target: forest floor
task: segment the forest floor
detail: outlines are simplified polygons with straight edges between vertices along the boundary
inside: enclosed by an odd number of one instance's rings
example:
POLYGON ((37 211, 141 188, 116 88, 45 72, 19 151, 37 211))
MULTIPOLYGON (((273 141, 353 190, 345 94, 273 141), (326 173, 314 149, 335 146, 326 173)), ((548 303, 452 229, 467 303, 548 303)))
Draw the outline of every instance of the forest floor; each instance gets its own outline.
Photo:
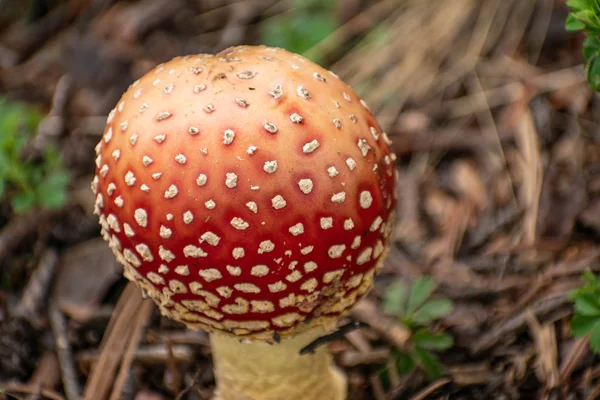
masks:
MULTIPOLYGON (((567 10, 563 0, 346 0, 334 15, 338 28, 304 53, 334 71, 365 99, 392 140, 400 176, 398 214, 392 249, 372 291, 351 316, 366 326, 329 343, 337 363, 349 374, 350 400, 435 399, 600 399, 600 359, 589 350, 588 338, 573 338, 569 323, 574 310, 568 294, 581 285, 584 270, 600 271, 600 113, 600 101, 586 83, 581 52, 582 36, 563 30, 567 10), (454 337, 451 348, 436 352, 442 366, 440 375, 430 380, 422 367, 406 368, 402 355, 412 344, 401 335, 406 329, 384 311, 389 286, 399 283, 410 285, 423 275, 436 281, 435 297, 452 300, 452 311, 428 326, 432 333, 443 332, 454 337)), ((65 206, 56 210, 38 208, 16 214, 8 201, 0 202, 0 387, 25 399, 77 399, 83 393, 101 393, 121 399, 210 399, 215 385, 207 336, 160 317, 156 308, 126 283, 107 245, 101 240, 90 185, 94 171, 93 151, 103 132, 106 115, 129 84, 160 62, 178 55, 219 51, 231 45, 260 43, 263 22, 280 15, 295 16, 286 0, 163 0, 113 1, 109 0, 17 1, 0 2, 0 96, 40 107, 45 115, 26 149, 28 159, 39 157, 50 143, 58 148, 70 177, 65 206)))

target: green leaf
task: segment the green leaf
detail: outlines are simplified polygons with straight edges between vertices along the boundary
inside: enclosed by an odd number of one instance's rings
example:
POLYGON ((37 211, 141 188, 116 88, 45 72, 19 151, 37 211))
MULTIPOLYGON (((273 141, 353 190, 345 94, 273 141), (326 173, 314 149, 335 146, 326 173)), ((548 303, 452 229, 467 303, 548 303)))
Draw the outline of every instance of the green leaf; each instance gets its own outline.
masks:
POLYGON ((590 86, 596 91, 600 91, 600 58, 596 55, 589 60, 587 68, 587 79, 590 86))
POLYGON ((408 301, 407 310, 407 314, 413 314, 419 306, 421 306, 431 295, 436 288, 436 284, 434 280, 428 277, 421 277, 412 285, 408 301))
POLYGON ((415 348, 413 352, 413 356, 416 362, 425 372, 427 376, 430 380, 434 380, 438 378, 442 375, 442 366, 438 359, 433 354, 426 350, 418 348, 415 348))
POLYGON ((66 171, 59 170, 50 173, 46 176, 38 187, 38 196, 40 204, 53 209, 62 207, 66 201, 66 188, 69 182, 69 175, 66 171))
POLYGON ((417 347, 428 350, 441 351, 446 350, 450 348, 454 345, 454 340, 452 336, 446 333, 433 334, 426 329, 419 329, 412 337, 413 341, 417 347))
POLYGON ((590 346, 594 353, 600 353, 600 321, 597 321, 594 325, 591 331, 590 340, 590 346))
POLYGON ((571 15, 568 15, 566 20, 565 23, 565 29, 568 31, 575 31, 582 30, 584 29, 586 25, 582 22, 578 20, 574 16, 570 14, 571 15))
POLYGON ((600 309, 599 298, 593 294, 585 293, 580 293, 575 299, 575 309, 578 314, 585 316, 600 316, 600 309))
MULTIPOLYGON (((278 15, 262 22, 260 26, 261 38, 262 43, 270 46, 281 47, 295 53, 302 54, 328 36, 336 29, 338 22, 332 13, 328 11, 310 11, 303 8, 292 10, 291 13, 278 15)), ((318 63, 322 60, 312 60, 318 63)))
POLYGON ((582 279, 589 285, 592 286, 600 287, 600 279, 594 274, 592 270, 588 268, 584 271, 582 279))
POLYGON ((18 192, 13 195, 11 199, 11 205, 13 209, 16 213, 23 213, 28 211, 34 207, 36 198, 35 193, 31 191, 27 190, 26 191, 18 192))
POLYGON ((588 9, 592 7, 594 2, 594 0, 568 0, 567 2, 567 6, 571 8, 578 9, 588 9))
POLYGON ((397 351, 394 356, 396 367, 399 374, 406 374, 411 372, 415 367, 415 363, 412 357, 405 353, 397 351))
POLYGON ((38 203, 43 206, 49 209, 53 209, 54 210, 62 208, 65 204, 67 200, 67 196, 65 191, 59 188, 55 188, 50 191, 45 192, 45 194, 38 196, 38 203))
POLYGON ((406 302, 408 295, 408 291, 407 286, 401 283, 397 283, 389 286, 384 293, 383 298, 383 311, 385 314, 400 317, 404 315, 406 311, 406 302))
POLYGON ((10 198, 7 199, 11 204, 15 212, 21 213, 41 205, 54 208, 64 204, 66 200, 66 194, 65 189, 69 180, 64 169, 59 152, 51 144, 43 149, 42 157, 35 160, 22 160, 21 155, 22 151, 35 132, 42 116, 38 109, 25 103, 11 102, 0 96, 0 194, 10 194, 10 198))
POLYGON ((450 300, 446 299, 434 299, 429 301, 428 301, 419 308, 412 317, 412 321, 417 324, 427 324, 434 321, 442 318, 446 316, 452 312, 453 308, 453 304, 450 300))
POLYGON ((600 40, 598 37, 592 36, 587 38, 584 42, 583 47, 583 54, 586 60, 588 60, 599 54, 600 48, 600 40))
POLYGON ((583 22, 587 25, 593 25, 593 21, 595 14, 593 10, 585 9, 580 9, 582 10, 572 12, 571 15, 572 15, 577 19, 583 22))
POLYGON ((593 329, 594 325, 598 322, 599 318, 590 316, 583 316, 579 314, 575 314, 571 320, 571 330, 574 337, 582 337, 586 335, 593 329))

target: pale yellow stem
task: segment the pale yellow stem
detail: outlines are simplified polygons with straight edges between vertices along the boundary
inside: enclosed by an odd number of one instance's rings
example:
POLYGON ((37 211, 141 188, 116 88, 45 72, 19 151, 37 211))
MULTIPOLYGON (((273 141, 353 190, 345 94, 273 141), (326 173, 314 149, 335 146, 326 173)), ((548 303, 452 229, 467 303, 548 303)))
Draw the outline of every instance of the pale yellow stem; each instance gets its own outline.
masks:
POLYGON ((345 400, 347 396, 347 384, 345 375, 333 362, 326 345, 318 347, 314 354, 299 355, 299 350, 324 333, 320 330, 315 330, 289 338, 282 339, 279 344, 269 344, 259 340, 251 341, 241 341, 237 338, 217 333, 210 334, 217 386, 216 400, 345 400))

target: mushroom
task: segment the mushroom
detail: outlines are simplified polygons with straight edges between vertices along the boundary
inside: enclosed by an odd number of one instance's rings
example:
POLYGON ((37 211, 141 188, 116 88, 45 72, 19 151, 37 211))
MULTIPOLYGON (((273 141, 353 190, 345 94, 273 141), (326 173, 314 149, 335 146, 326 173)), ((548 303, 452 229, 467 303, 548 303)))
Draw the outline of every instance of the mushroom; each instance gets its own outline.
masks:
POLYGON ((99 215, 102 234, 124 268, 124 275, 138 285, 158 306, 162 314, 195 329, 204 329, 210 333, 217 385, 218 399, 346 399, 346 380, 324 345, 311 354, 300 355, 300 349, 335 329, 337 321, 369 290, 388 250, 396 200, 396 173, 388 139, 363 100, 334 74, 304 58, 281 49, 255 45, 229 48, 219 54, 178 57, 155 68, 130 86, 108 117, 105 133, 97 147, 96 175, 91 186, 96 195, 95 213, 99 215))

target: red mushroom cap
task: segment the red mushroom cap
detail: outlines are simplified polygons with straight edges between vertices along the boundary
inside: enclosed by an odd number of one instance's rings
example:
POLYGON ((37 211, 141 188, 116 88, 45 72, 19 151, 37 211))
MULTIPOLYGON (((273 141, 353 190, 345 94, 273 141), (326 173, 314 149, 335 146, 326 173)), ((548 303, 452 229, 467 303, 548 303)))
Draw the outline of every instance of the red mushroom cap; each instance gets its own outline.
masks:
POLYGON ((158 304, 163 314, 194 328, 225 331, 254 338, 269 338, 276 332, 281 336, 319 324, 330 323, 346 312, 372 286, 372 280, 386 253, 395 207, 395 171, 387 137, 364 102, 334 74, 303 58, 284 50, 265 47, 235 47, 218 54, 178 57, 153 69, 130 87, 108 118, 106 129, 97 149, 97 172, 92 186, 97 195, 96 211, 100 216, 102 232, 125 269, 125 275, 139 284, 158 304))

